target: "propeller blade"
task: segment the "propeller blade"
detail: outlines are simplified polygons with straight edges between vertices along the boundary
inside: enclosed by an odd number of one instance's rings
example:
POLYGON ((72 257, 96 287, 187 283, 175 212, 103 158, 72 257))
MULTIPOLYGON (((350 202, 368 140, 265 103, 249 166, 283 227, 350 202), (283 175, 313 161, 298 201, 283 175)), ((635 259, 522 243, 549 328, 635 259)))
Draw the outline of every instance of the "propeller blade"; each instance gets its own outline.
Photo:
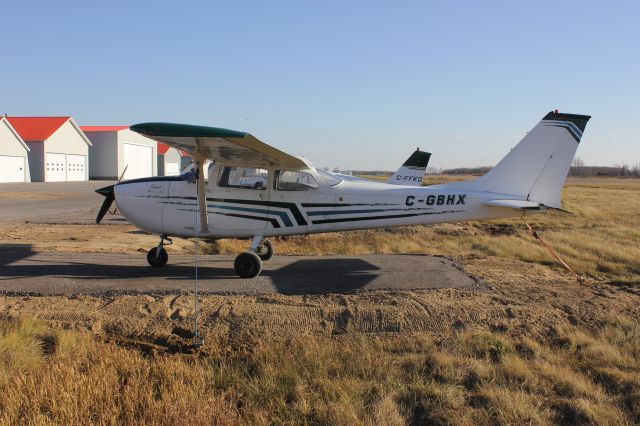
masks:
POLYGON ((115 200, 114 187, 113 185, 106 187, 96 190, 97 193, 106 197, 98 213, 96 220, 96 224, 99 224, 109 209, 114 200, 115 200))

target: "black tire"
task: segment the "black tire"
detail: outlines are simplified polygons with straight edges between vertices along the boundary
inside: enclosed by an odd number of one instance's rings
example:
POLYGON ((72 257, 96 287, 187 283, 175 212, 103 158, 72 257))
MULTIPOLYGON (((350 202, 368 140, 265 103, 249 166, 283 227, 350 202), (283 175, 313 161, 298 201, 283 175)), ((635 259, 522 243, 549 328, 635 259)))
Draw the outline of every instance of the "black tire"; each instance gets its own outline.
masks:
POLYGON ((272 244, 271 241, 264 239, 258 247, 257 253, 261 260, 263 261, 267 261, 271 259, 273 257, 274 253, 274 249, 272 244))
POLYGON ((147 254, 147 260, 149 264, 153 267, 161 267, 167 264, 168 259, 168 255, 165 249, 161 248, 159 253, 157 256, 157 246, 149 250, 147 254))
POLYGON ((260 258, 256 253, 252 252, 243 252, 236 257, 234 264, 234 268, 237 274, 242 278, 253 278, 260 274, 262 267, 262 262, 260 258))

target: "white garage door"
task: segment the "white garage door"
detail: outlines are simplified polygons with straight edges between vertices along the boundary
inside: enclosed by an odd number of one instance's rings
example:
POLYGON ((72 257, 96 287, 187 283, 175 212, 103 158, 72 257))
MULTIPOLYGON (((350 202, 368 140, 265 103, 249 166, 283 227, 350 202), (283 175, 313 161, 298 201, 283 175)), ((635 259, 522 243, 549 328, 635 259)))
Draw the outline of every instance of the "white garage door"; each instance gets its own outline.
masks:
POLYGON ((166 162, 165 163, 165 176, 172 176, 179 175, 180 173, 180 166, 178 163, 166 162))
POLYGON ((86 166, 86 156, 69 154, 67 156, 67 181, 84 181, 86 178, 85 170, 86 166))
POLYGON ((153 152, 152 148, 147 146, 124 143, 123 145, 124 151, 124 162, 123 167, 126 167, 126 171, 123 179, 132 179, 152 176, 152 167, 153 163, 152 158, 153 152))
POLYGON ((0 182, 25 182, 25 157, 4 156, 0 156, 0 182))
POLYGON ((46 153, 45 158, 45 180, 50 182, 55 181, 66 181, 66 155, 57 153, 46 153))

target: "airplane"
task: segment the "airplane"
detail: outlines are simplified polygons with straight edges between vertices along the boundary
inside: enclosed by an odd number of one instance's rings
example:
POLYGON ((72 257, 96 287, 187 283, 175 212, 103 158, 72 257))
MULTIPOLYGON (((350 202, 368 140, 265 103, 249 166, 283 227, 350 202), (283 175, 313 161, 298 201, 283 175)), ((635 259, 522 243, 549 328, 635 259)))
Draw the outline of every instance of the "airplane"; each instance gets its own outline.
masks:
MULTIPOLYGON (((421 151, 418 147, 396 172, 388 179, 387 183, 391 184, 411 186, 421 186, 423 178, 431 156, 431 153, 421 151)), ((378 181, 341 173, 329 172, 338 178, 344 181, 369 181, 380 182, 378 181)))
POLYGON ((163 245, 172 243, 171 237, 214 239, 225 238, 252 239, 250 249, 235 257, 234 268, 239 277, 253 278, 262 271, 262 263, 272 258, 274 251, 268 237, 489 219, 518 216, 550 210, 562 210, 560 192, 590 116, 556 112, 550 112, 488 173, 474 180, 418 187, 377 182, 347 181, 316 168, 304 158, 292 156, 260 141, 251 134, 221 128, 165 123, 144 123, 131 126, 131 130, 189 153, 196 166, 189 181, 180 176, 154 177, 129 180, 96 191, 106 197, 96 219, 98 224, 114 201, 123 216, 140 229, 160 236, 160 243, 147 252, 147 261, 153 267, 163 267, 169 259, 163 245), (263 177, 253 183, 239 179, 248 169, 253 177, 263 177), (204 164, 208 159, 213 161, 205 177, 204 164))

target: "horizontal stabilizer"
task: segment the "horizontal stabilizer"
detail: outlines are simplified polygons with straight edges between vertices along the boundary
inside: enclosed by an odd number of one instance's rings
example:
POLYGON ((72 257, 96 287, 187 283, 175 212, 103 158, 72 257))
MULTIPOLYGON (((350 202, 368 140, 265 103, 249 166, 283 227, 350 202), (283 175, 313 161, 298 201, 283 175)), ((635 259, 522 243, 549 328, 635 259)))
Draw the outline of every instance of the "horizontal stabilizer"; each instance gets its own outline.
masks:
POLYGON ((543 210, 547 207, 539 203, 534 202, 525 200, 506 200, 501 199, 497 200, 489 200, 483 204, 491 206, 509 208, 521 210, 543 210))
POLYGON ((573 214, 572 212, 559 208, 547 205, 526 200, 511 200, 498 199, 486 201, 484 204, 490 206, 508 208, 520 210, 552 210, 559 211, 564 213, 573 214))

